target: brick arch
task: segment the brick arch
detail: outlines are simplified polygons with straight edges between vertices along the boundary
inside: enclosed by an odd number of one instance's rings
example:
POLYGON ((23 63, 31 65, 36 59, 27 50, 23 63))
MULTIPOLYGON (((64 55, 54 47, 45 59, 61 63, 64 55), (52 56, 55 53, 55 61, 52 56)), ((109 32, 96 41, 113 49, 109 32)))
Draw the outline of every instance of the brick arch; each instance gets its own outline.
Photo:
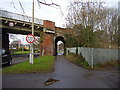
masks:
POLYGON ((57 36, 55 39, 55 47, 54 54, 56 57, 57 53, 57 45, 58 41, 62 41, 64 44, 64 48, 65 46, 65 41, 66 43, 65 38, 64 36, 57 36))

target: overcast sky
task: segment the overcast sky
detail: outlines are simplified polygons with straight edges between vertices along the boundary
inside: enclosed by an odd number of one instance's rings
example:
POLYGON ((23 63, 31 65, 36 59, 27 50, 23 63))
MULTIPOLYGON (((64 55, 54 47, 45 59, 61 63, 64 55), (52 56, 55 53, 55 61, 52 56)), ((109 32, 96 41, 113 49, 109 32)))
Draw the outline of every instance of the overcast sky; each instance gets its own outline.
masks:
MULTIPOLYGON (((55 22, 57 24, 55 25, 61 27, 64 23, 65 22, 64 18, 61 14, 61 12, 59 8, 54 6, 55 7, 51 7, 47 6, 41 4, 39 8, 39 5, 38 7, 37 0, 35 0, 35 17, 41 19, 46 20, 50 20, 55 22)), ((8 11, 17 13, 22 14, 23 14, 22 9, 21 9, 18 1, 21 1, 22 4, 26 13, 28 16, 32 16, 32 0, 0 0, 0 9, 3 9, 8 11)), ((53 2, 61 6, 62 10, 65 14, 67 6, 68 6, 69 0, 63 0, 65 1, 59 0, 52 0, 53 2)), ((46 3, 51 3, 51 0, 46 0, 46 3)), ((45 0, 41 0, 39 1, 43 1, 45 0)))
MULTIPOLYGON (((37 2, 37 0, 35 0, 35 18, 37 18, 45 20, 49 20, 54 21, 56 26, 61 27, 62 27, 65 25, 65 21, 64 17, 65 18, 61 13, 60 9, 57 7, 51 7, 40 4, 40 8, 37 2)), ((6 10, 12 12, 20 14, 24 14, 23 13, 18 1, 20 1, 22 4, 26 14, 29 16, 32 16, 32 1, 34 0, 0 0, 0 9, 6 10)), ((42 2, 46 1, 46 3, 51 3, 53 2, 61 6, 63 14, 66 16, 67 14, 67 6, 69 5, 70 1, 74 1, 72 0, 41 0, 39 1, 44 1, 42 2)), ((105 1, 107 6, 112 7, 113 7, 117 8, 118 6, 118 1, 120 1, 120 0, 102 0, 100 1, 105 1)), ((82 0, 85 1, 89 1, 87 0, 82 0)), ((94 1, 96 0, 91 0, 94 1)))
MULTIPOLYGON (((35 17, 41 19, 46 20, 50 20, 55 22, 56 26, 60 27, 64 26, 62 25, 65 24, 65 20, 63 15, 61 13, 60 9, 57 7, 53 7, 55 8, 47 6, 41 4, 39 8, 39 5, 38 7, 37 0, 35 0, 35 17)), ((21 2, 25 11, 28 16, 32 16, 32 1, 34 0, 0 0, 0 9, 3 9, 8 11, 17 13, 22 14, 23 14, 22 9, 21 9, 18 1, 22 1, 21 2)), ((52 1, 57 4, 61 6, 62 10, 62 11, 66 17, 67 11, 67 6, 69 5, 70 1, 74 1, 72 0, 45 0, 47 2, 45 3, 51 3, 52 1)), ((106 2, 107 6, 112 7, 116 7, 117 9, 118 5, 118 1, 120 0, 102 0, 106 2)), ((89 1, 87 0, 82 0, 85 1, 89 1)), ((39 1, 45 1, 43 0, 41 0, 39 1)))

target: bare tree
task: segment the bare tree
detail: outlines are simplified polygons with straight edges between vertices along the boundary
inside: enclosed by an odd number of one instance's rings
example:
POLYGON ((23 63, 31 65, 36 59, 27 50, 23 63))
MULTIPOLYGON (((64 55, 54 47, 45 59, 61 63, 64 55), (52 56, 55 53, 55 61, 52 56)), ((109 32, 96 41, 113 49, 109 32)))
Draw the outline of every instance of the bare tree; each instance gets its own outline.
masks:
POLYGON ((115 38, 117 42, 117 40, 118 24, 117 26, 118 22, 117 24, 118 17, 118 13, 117 9, 105 7, 105 2, 101 2, 101 0, 95 1, 87 1, 77 0, 73 0, 75 1, 71 2, 68 8, 68 13, 66 18, 67 22, 67 26, 70 27, 74 28, 75 31, 77 31, 76 35, 81 33, 79 33, 79 32, 84 29, 89 27, 93 27, 90 30, 94 31, 92 32, 99 31, 103 31, 105 32, 101 34, 103 34, 101 38, 103 38, 107 43, 111 44, 114 39, 115 42, 115 38), (106 41, 105 39, 106 36, 106 41))
POLYGON ((104 2, 96 1, 98 2, 92 1, 94 2, 86 1, 88 2, 83 2, 80 0, 75 1, 77 0, 74 1, 73 3, 72 1, 69 7, 67 18, 68 26, 70 26, 70 27, 77 24, 82 24, 84 27, 93 25, 95 26, 99 24, 101 20, 102 21, 104 19, 106 14, 103 12, 104 7, 103 6, 104 2), (104 16, 102 15, 105 14, 104 16))

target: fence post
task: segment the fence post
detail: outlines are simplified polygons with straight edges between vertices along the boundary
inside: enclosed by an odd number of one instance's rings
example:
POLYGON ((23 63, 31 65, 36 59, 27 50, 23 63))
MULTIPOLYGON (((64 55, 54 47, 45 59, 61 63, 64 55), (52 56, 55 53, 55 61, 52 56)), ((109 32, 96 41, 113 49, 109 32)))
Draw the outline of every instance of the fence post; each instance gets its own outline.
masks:
POLYGON ((68 51, 66 47, 65 50, 66 55, 68 55, 68 51))
POLYGON ((76 55, 78 55, 78 47, 76 47, 76 55))
POLYGON ((64 55, 67 55, 67 49, 68 48, 64 47, 64 55))
POLYGON ((92 69, 93 67, 93 47, 92 49, 92 54, 91 59, 92 69))

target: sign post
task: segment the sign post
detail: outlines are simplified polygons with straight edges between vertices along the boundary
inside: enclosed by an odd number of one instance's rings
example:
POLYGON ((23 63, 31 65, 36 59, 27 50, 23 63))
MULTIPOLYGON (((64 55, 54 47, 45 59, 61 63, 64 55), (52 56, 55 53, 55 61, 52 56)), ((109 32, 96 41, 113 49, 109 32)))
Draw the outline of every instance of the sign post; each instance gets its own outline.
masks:
MULTIPOLYGON (((32 8, 32 34, 34 37, 34 0, 33 1, 32 5, 33 3, 32 8)), ((33 65, 34 53, 34 45, 35 44, 31 43, 31 61, 33 62, 31 62, 33 65)))
POLYGON ((30 64, 31 64, 35 63, 33 61, 34 56, 33 58, 34 54, 35 53, 31 53, 35 51, 31 51, 33 50, 32 47, 33 49, 32 45, 33 46, 32 44, 34 43, 35 39, 34 35, 30 34, 28 34, 26 38, 26 40, 29 44, 30 42, 30 57, 29 55, 30 64))
POLYGON ((27 41, 27 39, 31 41, 27 43, 30 43, 30 63, 33 64, 34 54, 34 46, 33 42, 35 41, 34 32, 34 0, 33 0, 32 7, 32 34, 29 34, 26 39, 27 41), (29 38, 28 39, 28 37, 29 37, 29 38))

